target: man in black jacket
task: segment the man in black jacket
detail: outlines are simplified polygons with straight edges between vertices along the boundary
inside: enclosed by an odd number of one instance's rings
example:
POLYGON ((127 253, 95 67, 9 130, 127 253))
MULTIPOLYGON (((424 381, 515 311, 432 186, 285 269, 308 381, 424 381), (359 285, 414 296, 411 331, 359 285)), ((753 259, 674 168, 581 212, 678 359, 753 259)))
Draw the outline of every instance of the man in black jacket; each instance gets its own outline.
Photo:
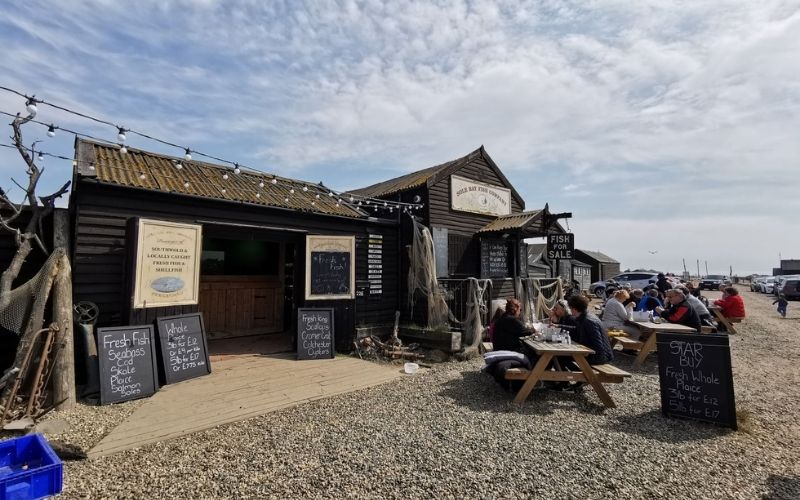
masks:
POLYGON ((595 351, 594 354, 587 356, 587 360, 590 365, 598 365, 607 363, 613 360, 613 351, 607 334, 603 327, 599 318, 593 314, 587 312, 589 302, 585 297, 579 296, 573 296, 568 300, 568 304, 571 309, 576 322, 576 338, 577 342, 595 351))

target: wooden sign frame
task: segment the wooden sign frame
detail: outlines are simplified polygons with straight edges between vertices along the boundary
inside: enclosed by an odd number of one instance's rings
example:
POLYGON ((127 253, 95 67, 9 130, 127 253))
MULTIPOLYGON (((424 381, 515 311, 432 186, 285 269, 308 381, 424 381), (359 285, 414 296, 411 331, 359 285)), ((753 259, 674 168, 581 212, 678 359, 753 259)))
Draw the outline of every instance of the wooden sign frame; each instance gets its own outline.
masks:
POLYGON ((202 225, 139 218, 134 225, 136 233, 135 237, 136 245, 133 263, 133 277, 132 308, 138 309, 199 304, 199 292, 200 265, 202 250, 202 225), (188 259, 181 255, 170 255, 171 250, 165 249, 164 245, 180 245, 179 240, 183 240, 184 247, 187 251, 188 259), (184 259, 194 266, 181 274, 178 270, 174 273, 159 270, 157 266, 172 267, 177 270, 184 259), (174 294, 186 287, 188 293, 174 294), (155 286, 162 286, 164 290, 158 290, 155 286), (156 285, 157 280, 163 282, 156 285), (173 290, 178 284, 180 288, 173 290), (170 274, 180 274, 175 277, 170 274))
POLYGON ((305 284, 305 300, 324 300, 355 299, 355 253, 356 249, 355 240, 355 236, 337 236, 315 235, 306 235, 305 284), (350 256, 349 288, 349 293, 343 294, 312 294, 312 268, 311 264, 312 258, 312 252, 349 252, 350 256))

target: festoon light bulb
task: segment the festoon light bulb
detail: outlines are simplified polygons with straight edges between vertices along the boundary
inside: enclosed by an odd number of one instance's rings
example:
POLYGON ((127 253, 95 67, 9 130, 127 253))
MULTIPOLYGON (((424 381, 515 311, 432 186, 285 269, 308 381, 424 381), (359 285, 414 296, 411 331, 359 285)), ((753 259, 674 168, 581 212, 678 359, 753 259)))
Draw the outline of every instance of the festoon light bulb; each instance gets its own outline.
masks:
POLYGON ((53 124, 50 124, 47 132, 47 136, 52 138, 53 137, 55 136, 55 128, 53 124))

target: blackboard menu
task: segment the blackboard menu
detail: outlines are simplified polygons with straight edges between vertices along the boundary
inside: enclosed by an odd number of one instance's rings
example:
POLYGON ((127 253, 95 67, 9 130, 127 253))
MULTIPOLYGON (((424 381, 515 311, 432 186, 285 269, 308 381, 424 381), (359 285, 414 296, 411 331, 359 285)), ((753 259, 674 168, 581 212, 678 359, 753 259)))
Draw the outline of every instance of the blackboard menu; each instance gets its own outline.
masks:
POLYGON ((323 252, 311 251, 311 294, 316 295, 342 295, 351 293, 350 286, 350 263, 351 257, 349 252, 323 252))
POLYGON ((481 239, 481 278, 506 278, 509 274, 509 246, 505 240, 501 240, 481 239))
POLYGON ((334 308, 298 308, 297 355, 299 360, 312 359, 328 359, 334 357, 334 308))
POLYGON ((383 250, 383 236, 378 234, 368 234, 368 265, 369 295, 373 296, 382 294, 383 250))
POLYGON ((211 370, 207 350, 207 344, 203 321, 200 313, 165 317, 161 317, 156 320, 159 342, 161 363, 165 383, 169 384, 209 374, 211 370))
POLYGON ((158 390, 155 343, 152 325, 106 328, 98 328, 97 333, 98 356, 101 387, 101 404, 111 404, 150 396, 158 390))
POLYGON ((662 411, 666 416, 692 419, 737 428, 729 340, 726 335, 695 334, 674 334, 658 333, 657 339, 662 411))

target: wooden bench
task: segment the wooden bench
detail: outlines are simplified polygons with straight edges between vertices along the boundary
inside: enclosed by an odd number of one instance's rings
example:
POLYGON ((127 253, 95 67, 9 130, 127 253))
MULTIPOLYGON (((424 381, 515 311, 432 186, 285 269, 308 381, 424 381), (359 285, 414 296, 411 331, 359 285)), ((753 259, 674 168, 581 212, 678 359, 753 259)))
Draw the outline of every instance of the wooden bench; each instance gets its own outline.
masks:
POLYGON ((626 337, 621 337, 611 337, 612 347, 617 344, 621 345, 623 349, 641 350, 644 345, 644 342, 626 337))
MULTIPOLYGON (((605 364, 601 365, 593 365, 592 368, 595 375, 601 383, 622 383, 624 378, 631 377, 631 374, 610 364, 605 364)), ((505 380, 526 380, 531 371, 523 368, 511 368, 506 371, 505 376, 505 380)), ((576 380, 581 376, 581 371, 564 371, 564 378, 568 380, 571 373, 576 380)))

